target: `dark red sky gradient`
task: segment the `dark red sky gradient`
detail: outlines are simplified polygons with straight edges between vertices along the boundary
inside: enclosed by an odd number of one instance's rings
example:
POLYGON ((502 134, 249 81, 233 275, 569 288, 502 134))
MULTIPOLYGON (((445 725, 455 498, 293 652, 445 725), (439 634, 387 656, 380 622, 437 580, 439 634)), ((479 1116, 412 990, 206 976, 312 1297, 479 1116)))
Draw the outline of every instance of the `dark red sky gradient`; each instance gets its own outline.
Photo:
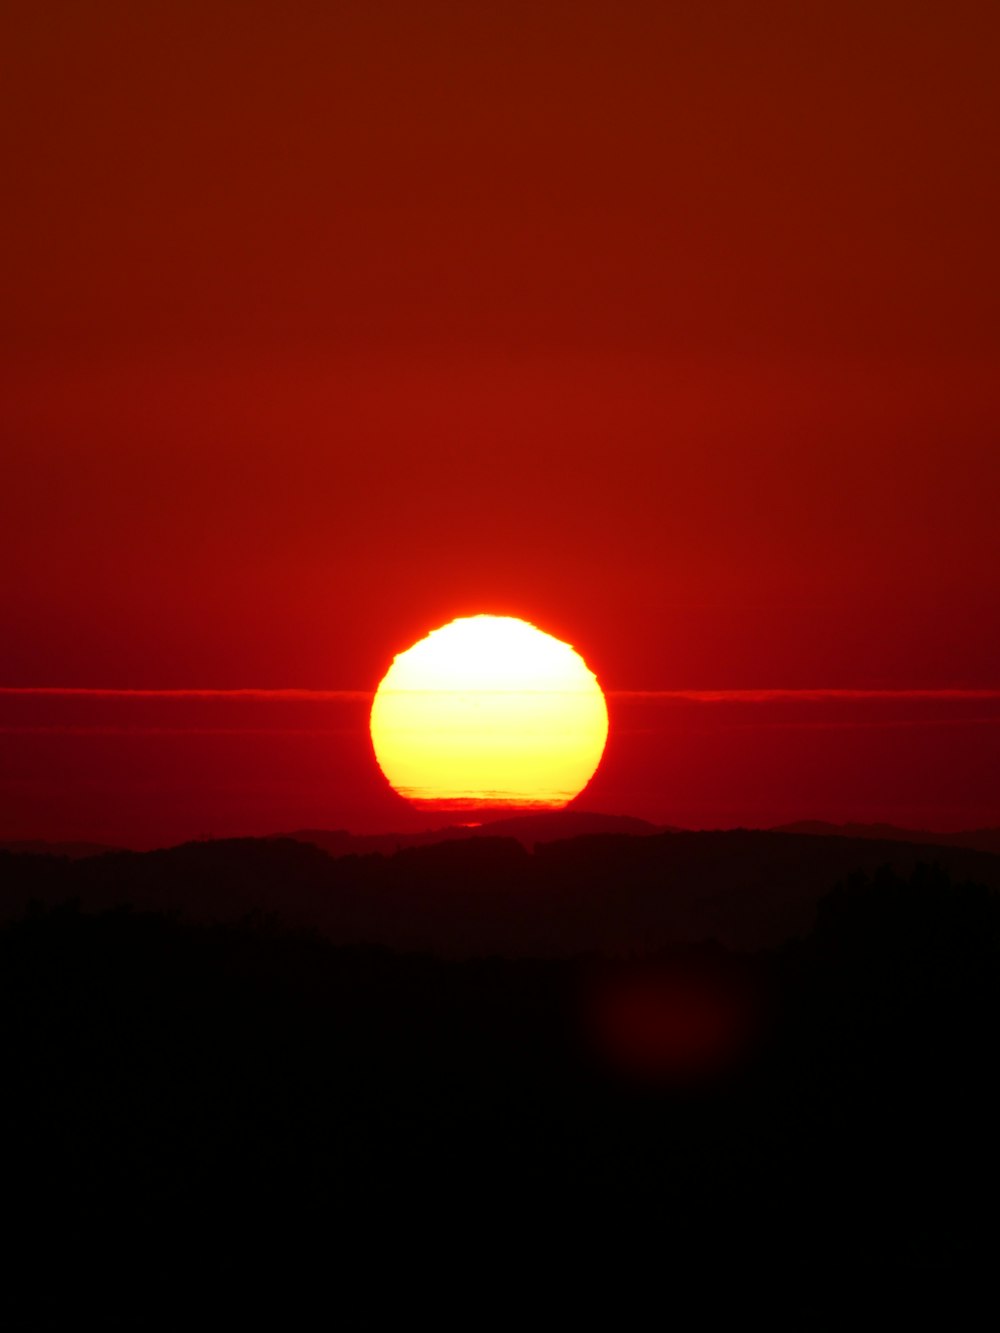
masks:
MULTIPOLYGON (((1000 14, 994 4, 530 4, 96 3, 6 4, 0 33, 1 255, 0 685, 43 686, 373 689, 394 653, 453 615, 483 610, 521 614, 578 646, 609 690, 993 688, 999 684, 1000 188, 1000 14)), ((695 743, 689 723, 623 723, 591 795, 599 805, 699 823, 892 811, 947 825, 1000 818, 995 722, 924 716, 903 725, 844 725, 829 701, 752 742, 747 729, 695 743)), ((8 698, 0 710, 0 837, 118 827, 99 810, 132 782, 123 828, 177 832, 388 819, 356 719, 347 741, 285 747, 247 723, 242 740, 133 734, 145 778, 81 715, 51 724, 8 698)))

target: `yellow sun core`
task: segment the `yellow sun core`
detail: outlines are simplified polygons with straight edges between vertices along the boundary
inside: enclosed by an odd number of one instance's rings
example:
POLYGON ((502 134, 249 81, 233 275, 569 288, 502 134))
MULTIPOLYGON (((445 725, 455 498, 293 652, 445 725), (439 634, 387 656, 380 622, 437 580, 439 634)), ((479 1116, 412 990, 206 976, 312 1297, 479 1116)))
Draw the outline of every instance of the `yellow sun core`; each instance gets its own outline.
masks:
POLYGON ((435 631, 395 658, 375 694, 369 722, 377 762, 393 789, 417 805, 436 807, 563 807, 587 785, 601 758, 608 733, 608 714, 602 689, 582 658, 571 646, 517 618, 482 615, 455 620, 435 631))

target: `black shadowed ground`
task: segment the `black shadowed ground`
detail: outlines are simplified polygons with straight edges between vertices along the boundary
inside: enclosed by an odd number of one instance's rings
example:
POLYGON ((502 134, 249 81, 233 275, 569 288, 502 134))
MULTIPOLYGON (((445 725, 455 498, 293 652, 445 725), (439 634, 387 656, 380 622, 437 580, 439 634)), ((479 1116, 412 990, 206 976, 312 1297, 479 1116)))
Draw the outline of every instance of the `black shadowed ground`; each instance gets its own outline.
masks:
POLYGON ((266 1206, 272 1213, 423 1200, 489 1228, 522 1213, 593 1218, 611 1234, 622 1211, 670 1234, 726 1236, 747 1251, 794 1245, 831 1255, 825 1235, 900 1264, 943 1264, 981 1249, 990 1235, 972 1220, 997 1187, 996 1034, 1000 1020, 1000 907, 995 890, 955 870, 992 868, 985 854, 957 850, 951 869, 917 863, 847 874, 856 843, 823 860, 824 838, 739 834, 583 839, 526 852, 519 844, 489 839, 337 863, 310 846, 280 841, 194 844, 167 852, 86 859, 8 858, 5 896, 9 920, 0 932, 0 1015, 7 1087, 3 1108, 8 1206, 182 1218, 209 1208, 224 1216, 266 1206))

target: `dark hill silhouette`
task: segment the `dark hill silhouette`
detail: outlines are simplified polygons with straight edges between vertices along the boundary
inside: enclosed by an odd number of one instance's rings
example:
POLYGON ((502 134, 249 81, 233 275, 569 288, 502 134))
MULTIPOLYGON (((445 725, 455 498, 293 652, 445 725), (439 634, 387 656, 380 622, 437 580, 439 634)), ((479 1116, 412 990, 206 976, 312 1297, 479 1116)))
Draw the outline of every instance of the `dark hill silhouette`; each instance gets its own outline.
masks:
POLYGON ((444 842, 489 837, 507 837, 516 839, 530 851, 536 844, 591 834, 607 833, 637 836, 648 836, 668 830, 641 819, 574 810, 561 810, 497 819, 482 824, 454 825, 420 832, 360 835, 341 830, 306 829, 273 835, 314 844, 334 856, 394 853, 399 850, 444 842))
MULTIPOLYGON (((608 833, 538 844, 532 854, 516 839, 481 836, 403 849, 395 854, 333 857, 307 842, 288 839, 205 841, 148 853, 121 852, 75 861, 49 857, 0 856, 0 911, 9 920, 33 900, 51 904, 77 899, 88 909, 126 903, 145 909, 181 912, 195 920, 233 920, 250 913, 275 914, 292 923, 317 927, 335 942, 430 950, 451 955, 563 955, 588 951, 625 951, 709 939, 742 949, 769 947, 811 930, 818 900, 848 874, 890 866, 903 876, 928 859, 927 847, 898 842, 735 829, 728 832, 680 832, 639 837, 608 833)), ((938 847, 932 857, 955 879, 1000 888, 1000 857, 968 849, 938 847)))
POLYGON ((902 828, 888 824, 849 823, 840 825, 819 821, 802 821, 775 827, 773 831, 829 837, 833 836, 869 840, 901 842, 924 845, 959 847, 1000 855, 1000 829, 994 828, 975 829, 949 833, 902 828))
MULTIPOLYGON (((514 837, 530 850, 538 844, 595 834, 623 834, 645 837, 660 833, 685 831, 673 826, 659 825, 638 818, 567 809, 491 819, 480 824, 449 825, 429 830, 360 835, 341 829, 301 829, 269 835, 278 839, 290 839, 314 844, 334 856, 377 854, 389 855, 406 848, 484 837, 514 837)), ((961 847, 1000 855, 1000 828, 973 829, 947 833, 930 830, 917 830, 881 823, 858 823, 836 824, 816 819, 778 825, 766 832, 907 843, 915 845, 961 847)), ((21 854, 60 856, 77 859, 125 849, 118 846, 82 841, 0 840, 0 850, 21 854)))

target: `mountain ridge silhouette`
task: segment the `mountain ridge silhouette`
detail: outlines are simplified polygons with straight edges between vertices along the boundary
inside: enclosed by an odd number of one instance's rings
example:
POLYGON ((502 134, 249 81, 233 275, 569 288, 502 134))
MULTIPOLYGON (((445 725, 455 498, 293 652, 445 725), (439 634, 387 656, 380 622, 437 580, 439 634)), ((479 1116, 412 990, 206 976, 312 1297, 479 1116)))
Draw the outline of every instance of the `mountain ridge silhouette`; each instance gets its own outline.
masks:
POLYGON ((536 844, 531 852, 517 838, 482 835, 401 848, 389 855, 377 852, 333 856, 309 841, 277 837, 193 842, 155 852, 115 852, 74 861, 58 857, 0 855, 0 917, 14 918, 33 901, 50 905, 77 899, 86 910, 128 905, 145 910, 178 912, 196 920, 232 920, 261 914, 314 928, 339 944, 367 944, 461 956, 565 956, 579 952, 618 952, 713 939, 734 949, 770 948, 811 930, 820 898, 855 872, 873 873, 885 865, 904 876, 932 859, 958 883, 971 881, 1000 890, 1000 857, 973 849, 756 830, 669 832, 639 837, 604 832, 536 844))
POLYGON ((775 826, 772 831, 821 836, 832 836, 883 841, 897 841, 923 845, 961 847, 1000 855, 1000 828, 987 827, 944 833, 931 830, 916 830, 885 823, 860 823, 850 822, 839 824, 818 820, 805 820, 775 826))
MULTIPOLYGON (((676 825, 661 824, 631 816, 570 809, 491 818, 481 823, 453 824, 422 830, 402 832, 355 833, 345 829, 307 827, 255 836, 312 843, 335 857, 376 853, 388 856, 407 848, 486 837, 513 837, 529 850, 536 845, 581 836, 609 833, 645 837, 666 833, 701 832, 723 833, 734 829, 686 829, 676 825)), ((957 847, 1000 855, 1000 827, 986 827, 946 832, 882 823, 847 822, 843 823, 814 819, 788 822, 753 831, 869 841, 896 842, 933 847, 957 847)), ((139 850, 125 845, 82 840, 0 839, 0 850, 22 855, 59 856, 75 860, 118 851, 139 850)), ((160 850, 203 839, 186 839, 147 850, 160 850)), ((230 842, 235 838, 206 839, 230 842)))

